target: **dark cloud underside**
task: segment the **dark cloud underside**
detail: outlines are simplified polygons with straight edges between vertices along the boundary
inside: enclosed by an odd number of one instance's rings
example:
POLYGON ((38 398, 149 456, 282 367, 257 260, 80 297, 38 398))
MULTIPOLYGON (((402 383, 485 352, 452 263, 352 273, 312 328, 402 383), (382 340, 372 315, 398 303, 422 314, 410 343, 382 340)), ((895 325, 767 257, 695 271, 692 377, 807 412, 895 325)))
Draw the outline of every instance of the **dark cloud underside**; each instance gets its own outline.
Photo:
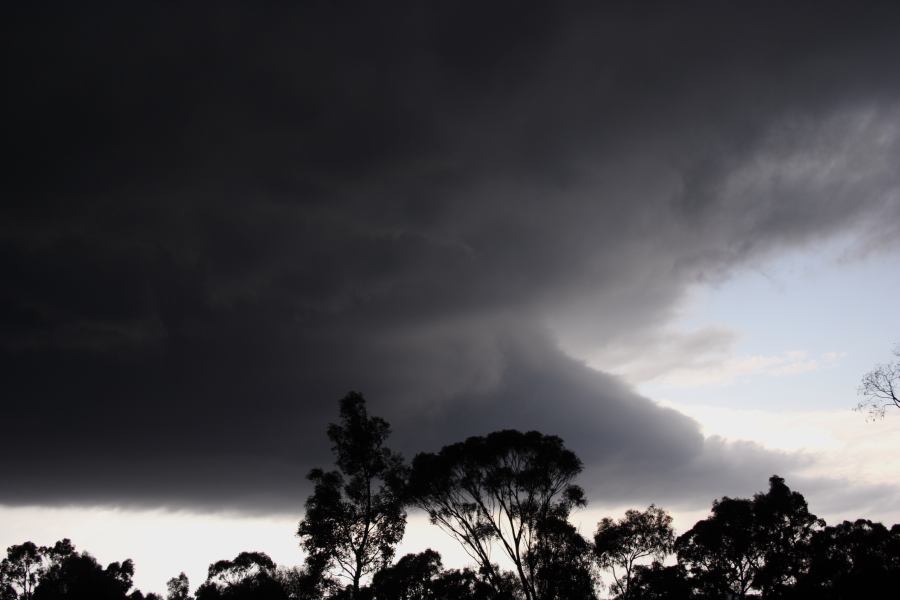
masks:
POLYGON ((311 2, 299 6, 232 4, 103 8, 11 9, 3 24, 7 80, 4 105, 7 160, 0 225, 0 316, 4 446, 0 503, 104 503, 293 510, 302 505, 305 469, 328 459, 324 428, 347 389, 360 389, 394 425, 397 443, 408 453, 500 427, 536 428, 561 435, 584 458, 609 498, 702 498, 796 465, 797 459, 703 439, 695 422, 651 402, 563 353, 634 340, 665 321, 689 284, 725 276, 732 267, 843 231, 878 244, 898 233, 898 99, 899 18, 888 4, 758 3, 575 5, 512 3, 369 6, 311 2))

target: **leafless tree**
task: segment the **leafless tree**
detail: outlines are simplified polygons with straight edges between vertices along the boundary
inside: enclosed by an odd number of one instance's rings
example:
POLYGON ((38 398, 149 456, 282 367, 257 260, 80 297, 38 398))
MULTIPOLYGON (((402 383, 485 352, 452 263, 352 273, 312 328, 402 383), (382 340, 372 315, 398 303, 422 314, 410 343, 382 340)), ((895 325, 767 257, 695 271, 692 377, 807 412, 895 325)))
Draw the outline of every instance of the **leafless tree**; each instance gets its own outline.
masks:
POLYGON ((884 417, 885 412, 888 407, 895 407, 900 408, 900 344, 894 351, 894 355, 899 359, 891 363, 879 365, 864 376, 858 389, 858 394, 862 397, 855 410, 867 413, 867 419, 873 420, 884 417))

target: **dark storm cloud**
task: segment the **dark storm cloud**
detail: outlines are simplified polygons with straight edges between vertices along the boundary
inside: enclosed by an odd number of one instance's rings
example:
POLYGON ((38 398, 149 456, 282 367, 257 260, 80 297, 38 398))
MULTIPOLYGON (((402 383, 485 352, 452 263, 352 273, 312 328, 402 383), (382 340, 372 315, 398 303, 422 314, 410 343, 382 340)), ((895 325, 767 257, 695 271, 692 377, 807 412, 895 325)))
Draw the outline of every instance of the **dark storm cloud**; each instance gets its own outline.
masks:
POLYGON ((899 83, 891 76, 900 53, 896 14, 884 6, 767 5, 561 7, 548 4, 353 6, 338 3, 202 8, 192 3, 177 7, 14 9, 3 25, 10 89, 4 97, 8 159, 0 237, 4 429, 0 502, 171 505, 291 511, 302 505, 305 469, 328 459, 324 428, 347 389, 361 389, 394 426, 397 442, 409 453, 501 427, 535 428, 564 436, 610 499, 667 497, 708 501, 725 482, 754 481, 802 465, 804 459, 703 439, 696 422, 657 405, 563 353, 642 340, 665 320, 690 283, 724 277, 735 266, 843 231, 876 245, 898 233, 899 83))

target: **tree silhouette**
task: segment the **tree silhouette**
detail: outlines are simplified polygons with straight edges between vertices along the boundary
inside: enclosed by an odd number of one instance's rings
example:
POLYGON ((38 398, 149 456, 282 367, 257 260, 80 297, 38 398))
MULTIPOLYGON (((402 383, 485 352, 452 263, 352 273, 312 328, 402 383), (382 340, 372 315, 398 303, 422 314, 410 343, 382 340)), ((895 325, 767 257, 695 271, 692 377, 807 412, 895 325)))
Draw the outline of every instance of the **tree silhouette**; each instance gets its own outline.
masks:
POLYGON ((271 575, 275 569, 275 564, 269 556, 262 552, 242 552, 233 560, 220 560, 210 565, 208 569, 208 581, 223 585, 233 585, 251 577, 261 574, 271 575))
POLYGON ((190 587, 189 580, 185 573, 181 572, 179 575, 168 580, 167 585, 167 593, 166 600, 190 600, 190 587))
POLYGON ((28 541, 18 545, 14 545, 7 548, 7 556, 0 564, 0 585, 5 591, 5 595, 16 594, 24 600, 30 600, 39 578, 43 571, 43 555, 41 551, 33 542, 28 541))
POLYGON ((444 570, 430 583, 431 600, 513 600, 514 582, 509 577, 505 577, 505 583, 499 593, 477 573, 469 568, 464 569, 444 570))
POLYGON ((298 526, 298 534, 308 555, 308 565, 315 567, 336 565, 340 573, 351 581, 352 598, 358 598, 361 578, 390 563, 396 545, 402 539, 406 520, 402 496, 404 469, 401 457, 383 445, 390 434, 390 426, 381 418, 368 416, 363 396, 352 391, 340 402, 340 424, 330 424, 327 433, 332 443, 338 470, 326 472, 320 469, 313 469, 307 477, 315 484, 313 494, 307 499, 305 517, 298 526))
POLYGON ((744 598, 752 585, 754 575, 761 561, 761 552, 755 542, 752 532, 753 519, 752 502, 747 499, 734 499, 726 497, 713 502, 712 516, 695 524, 693 528, 677 539, 676 544, 679 561, 687 565, 696 588, 705 597, 729 597, 744 598))
POLYGON ((499 594, 476 573, 470 569, 450 570, 443 570, 440 554, 430 549, 417 554, 408 554, 401 558, 393 565, 386 567, 374 575, 371 586, 361 590, 361 596, 366 599, 379 600, 513 600, 514 582, 506 578, 506 587, 499 594))
POLYGON ((0 600, 17 600, 18 594, 10 581, 6 578, 2 572, 0 572, 0 600))
POLYGON ((163 597, 155 593, 149 593, 145 595, 139 590, 135 590, 127 596, 128 600, 163 600, 163 597))
POLYGON ((814 533, 810 546, 810 563, 807 572, 801 576, 796 586, 796 597, 823 600, 837 600, 847 598, 883 598, 894 597, 900 589, 900 526, 896 525, 889 530, 883 525, 859 518, 856 522, 845 521, 837 526, 828 527, 814 533))
POLYGON ((711 597, 733 596, 744 599, 751 589, 759 590, 763 598, 775 598, 791 587, 802 574, 807 563, 807 546, 815 530, 823 523, 809 512, 805 500, 801 494, 791 491, 779 476, 771 476, 769 491, 765 494, 756 494, 753 499, 734 499, 726 497, 714 502, 711 516, 699 522, 675 542, 679 560, 688 566, 694 583, 701 594, 711 597))
MULTIPOLYGON (((582 463, 557 437, 534 432, 500 431, 444 447, 437 454, 420 453, 408 471, 399 456, 383 446, 390 432, 387 423, 366 413, 363 397, 352 392, 341 401, 341 422, 328 428, 339 470, 310 474, 316 485, 298 529, 308 552, 303 568, 278 568, 265 552, 242 552, 233 559, 211 563, 206 581, 195 591, 198 600, 597 600, 596 566, 613 570, 614 584, 609 588, 616 600, 731 600, 747 598, 766 600, 839 600, 895 597, 900 586, 900 524, 891 528, 863 519, 828 527, 811 513, 803 496, 789 488, 780 476, 770 476, 768 490, 749 499, 724 497, 713 502, 711 513, 673 542, 672 518, 652 503, 646 510, 628 510, 621 520, 602 519, 591 544, 567 520, 573 508, 585 505, 583 490, 573 483, 582 463), (404 501, 425 509, 433 522, 453 535, 477 562, 477 569, 443 570, 439 553, 429 550, 404 556, 391 566, 390 559, 405 526, 404 501), (498 548, 516 569, 504 570, 489 559, 498 548), (663 561, 674 547, 679 563, 664 566, 663 561), (329 575, 336 568, 353 586, 329 575), (362 586, 361 577, 372 574, 370 585, 362 586)), ((77 551, 67 538, 47 547, 28 542, 9 547, 0 565, 0 600, 163 600, 160 596, 132 589, 134 566, 130 559, 103 567, 89 554, 77 551)), ((168 600, 191 600, 188 578, 183 572, 168 581, 168 600)))
POLYGON ((51 567, 58 564, 69 556, 75 553, 75 548, 70 539, 66 538, 58 541, 52 546, 48 547, 41 547, 41 552, 45 559, 49 561, 51 567))
POLYGON ((762 552, 762 566, 757 570, 754 585, 765 598, 779 597, 792 587, 807 567, 809 544, 815 531, 825 523, 809 512, 806 500, 800 493, 790 490, 781 477, 773 476, 769 480, 770 486, 767 493, 754 495, 753 501, 754 517, 754 533, 756 541, 762 552))
POLYGON ((599 583, 596 579, 593 567, 593 554, 591 545, 566 519, 550 518, 540 521, 537 532, 537 542, 525 557, 526 564, 532 565, 537 598, 567 600, 592 600, 596 598, 595 589, 599 583))
POLYGON ((209 566, 207 580, 197 589, 196 600, 287 600, 287 596, 275 575, 276 566, 267 554, 260 552, 242 552, 233 560, 219 560, 209 566))
POLYGON ((336 579, 328 575, 321 566, 307 564, 301 567, 279 568, 276 572, 275 576, 280 583, 282 588, 291 600, 320 600, 324 598, 332 598, 342 587, 336 579))
POLYGON ((410 501, 428 513, 431 520, 458 540, 499 591, 503 579, 490 557, 491 546, 496 544, 513 563, 526 600, 540 600, 536 577, 540 554, 537 550, 541 525, 551 520, 565 520, 572 508, 585 505, 583 490, 572 482, 582 467, 580 460, 564 446, 560 438, 533 431, 526 433, 506 429, 445 447, 437 454, 420 453, 414 460, 409 488, 410 501))
POLYGON ((864 376, 857 392, 862 398, 857 405, 856 410, 867 413, 869 419, 883 418, 887 407, 900 407, 900 345, 893 352, 898 358, 896 362, 879 365, 864 376))
POLYGON ((371 589, 372 593, 377 600, 425 600, 433 597, 432 582, 442 571, 441 556, 436 552, 430 549, 417 554, 408 554, 399 559, 394 565, 385 568, 375 574, 372 581, 371 589))
POLYGON ((695 597, 684 566, 680 564, 670 565, 664 565, 658 561, 654 561, 649 565, 635 565, 628 591, 631 600, 689 600, 695 597))
POLYGON ((624 519, 617 521, 607 518, 601 519, 594 537, 594 550, 599 566, 610 571, 613 578, 612 590, 624 599, 631 599, 630 587, 635 567, 640 560, 650 558, 661 561, 674 550, 674 533, 672 527, 672 517, 663 510, 651 504, 645 511, 627 510, 624 519))
POLYGON ((80 553, 73 551, 59 557, 45 572, 34 592, 33 600, 81 600, 89 598, 93 600, 125 600, 132 585, 134 566, 130 559, 122 562, 113 562, 103 569, 94 557, 84 552, 80 553))

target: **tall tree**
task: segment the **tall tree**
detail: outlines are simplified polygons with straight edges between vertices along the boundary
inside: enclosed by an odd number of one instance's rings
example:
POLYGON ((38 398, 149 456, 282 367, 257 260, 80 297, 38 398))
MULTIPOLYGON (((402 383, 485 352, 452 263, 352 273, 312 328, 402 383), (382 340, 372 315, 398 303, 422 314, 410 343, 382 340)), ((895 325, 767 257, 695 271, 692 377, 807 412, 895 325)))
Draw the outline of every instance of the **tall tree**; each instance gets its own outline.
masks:
POLYGON ((340 423, 330 425, 327 430, 338 469, 333 471, 312 470, 307 478, 315 484, 313 494, 307 499, 305 517, 298 526, 298 534, 308 555, 307 562, 312 565, 336 566, 340 574, 349 579, 353 599, 358 597, 362 578, 389 564, 397 544, 402 538, 405 529, 406 515, 403 504, 402 491, 405 472, 402 458, 384 445, 391 432, 388 423, 379 417, 370 417, 367 413, 363 395, 352 391, 340 401, 340 423))
POLYGON ((504 580, 491 560, 491 546, 499 546, 514 566, 526 600, 541 599, 536 580, 540 554, 537 550, 542 525, 553 520, 564 521, 573 507, 585 505, 584 492, 572 482, 583 466, 575 454, 566 448, 560 438, 533 431, 525 433, 507 429, 445 447, 436 454, 420 453, 414 460, 409 488, 410 501, 428 513, 432 521, 457 539, 498 589, 504 580))
POLYGON ((675 542, 679 561, 686 565, 695 586, 703 598, 744 598, 751 588, 755 574, 761 563, 761 550, 754 542, 752 500, 724 498, 714 501, 711 516, 697 523, 675 542))
POLYGON ((808 546, 813 534, 822 524, 808 509, 806 501, 801 494, 791 491, 780 476, 772 476, 768 493, 757 494, 751 499, 734 499, 726 497, 714 502, 711 516, 700 522, 675 541, 679 560, 688 567, 695 585, 702 594, 712 597, 734 596, 743 599, 752 589, 760 592, 762 598, 777 598, 794 585, 807 567, 808 546))
POLYGON ((538 528, 537 542, 526 556, 526 563, 531 565, 536 591, 536 597, 545 600, 595 600, 596 595, 595 591, 599 583, 597 579, 593 563, 592 546, 567 520, 552 518, 542 521, 538 528))
POLYGON ((594 537, 594 550, 599 566, 610 571, 613 578, 612 590, 624 599, 631 599, 630 589, 635 567, 644 559, 654 559, 661 561, 674 550, 674 532, 672 526, 672 517, 662 509, 651 504, 645 511, 627 510, 623 519, 617 521, 607 518, 601 519, 594 537))
POLYGON ((811 513, 803 495, 790 489, 782 477, 772 476, 769 480, 769 491, 756 494, 753 499, 754 523, 754 534, 762 556, 762 564, 755 574, 754 585, 765 598, 779 598, 796 584, 797 580, 808 569, 809 545, 814 533, 825 524, 811 513))
POLYGON ((22 544, 7 547, 7 556, 0 564, 0 585, 7 591, 11 590, 17 593, 22 600, 30 600, 44 568, 43 562, 44 558, 42 550, 32 542, 27 541, 22 544))

